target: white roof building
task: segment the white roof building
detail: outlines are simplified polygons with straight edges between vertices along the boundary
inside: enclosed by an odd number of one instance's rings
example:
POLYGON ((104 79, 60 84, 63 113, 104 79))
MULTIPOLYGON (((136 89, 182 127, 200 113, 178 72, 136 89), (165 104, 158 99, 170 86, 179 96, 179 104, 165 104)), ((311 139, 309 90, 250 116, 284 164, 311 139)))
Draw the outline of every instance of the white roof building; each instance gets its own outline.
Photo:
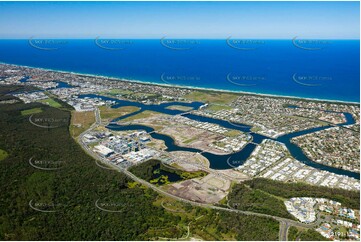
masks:
POLYGON ((114 151, 111 149, 103 145, 98 145, 94 147, 94 151, 104 156, 107 156, 113 153, 114 151))

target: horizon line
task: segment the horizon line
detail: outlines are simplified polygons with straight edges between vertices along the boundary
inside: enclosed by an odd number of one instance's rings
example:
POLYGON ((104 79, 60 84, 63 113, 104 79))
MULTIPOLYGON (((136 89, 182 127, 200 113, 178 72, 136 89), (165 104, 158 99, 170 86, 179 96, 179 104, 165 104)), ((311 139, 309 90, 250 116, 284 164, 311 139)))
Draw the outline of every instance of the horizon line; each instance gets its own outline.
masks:
POLYGON ((121 39, 128 40, 126 39, 137 40, 163 40, 161 39, 168 40, 176 39, 191 40, 225 40, 229 39, 230 40, 234 39, 235 40, 239 39, 250 40, 292 40, 296 38, 298 39, 296 40, 360 40, 360 38, 316 38, 314 37, 310 38, 300 37, 296 36, 288 38, 265 38, 243 37, 230 37, 232 36, 224 37, 205 38, 193 37, 169 37, 163 36, 159 38, 151 37, 152 38, 130 37, 105 37, 100 38, 100 36, 92 37, 70 37, 72 38, 66 37, 39 37, 33 36, 28 38, 24 37, 17 38, 11 37, 0 37, 0 40, 29 40, 34 39, 34 40, 38 39, 40 40, 49 39, 53 39, 76 40, 84 40, 107 39, 121 39))

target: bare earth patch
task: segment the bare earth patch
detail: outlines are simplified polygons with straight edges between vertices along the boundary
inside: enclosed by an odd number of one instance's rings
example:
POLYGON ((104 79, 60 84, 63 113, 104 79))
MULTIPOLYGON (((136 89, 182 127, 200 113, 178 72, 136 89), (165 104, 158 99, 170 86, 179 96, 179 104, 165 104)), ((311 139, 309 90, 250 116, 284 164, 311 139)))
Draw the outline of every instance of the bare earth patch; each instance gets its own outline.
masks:
POLYGON ((230 181, 218 176, 212 175, 214 174, 210 174, 200 179, 197 178, 184 181, 170 185, 166 186, 167 191, 172 194, 179 197, 189 200, 202 203, 213 204, 218 202, 224 198, 228 193, 231 183, 230 181))

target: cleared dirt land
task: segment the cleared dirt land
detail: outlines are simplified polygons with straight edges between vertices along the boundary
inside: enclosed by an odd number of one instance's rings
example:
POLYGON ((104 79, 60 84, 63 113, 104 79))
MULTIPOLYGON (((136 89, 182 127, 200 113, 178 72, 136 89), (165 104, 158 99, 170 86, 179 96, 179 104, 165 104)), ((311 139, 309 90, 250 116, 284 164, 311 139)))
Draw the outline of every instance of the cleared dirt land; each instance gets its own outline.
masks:
POLYGON ((213 175, 214 174, 210 174, 200 179, 197 178, 184 181, 170 185, 166 187, 167 191, 179 197, 190 200, 203 203, 213 204, 218 202, 224 198, 228 193, 228 189, 230 188, 231 182, 221 177, 213 175))

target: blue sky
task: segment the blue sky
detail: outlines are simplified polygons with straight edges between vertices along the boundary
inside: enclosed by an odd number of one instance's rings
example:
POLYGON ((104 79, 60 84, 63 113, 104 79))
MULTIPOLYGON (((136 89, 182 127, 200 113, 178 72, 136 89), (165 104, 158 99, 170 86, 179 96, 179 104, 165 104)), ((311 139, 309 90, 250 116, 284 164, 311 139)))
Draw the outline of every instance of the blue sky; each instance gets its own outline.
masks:
POLYGON ((108 37, 133 38, 160 38, 164 36, 171 37, 198 38, 225 38, 230 37, 288 39, 298 36, 304 38, 353 39, 359 39, 359 17, 359 2, 0 2, 0 38, 28 38, 32 36, 39 38, 46 37, 81 38, 108 37))

